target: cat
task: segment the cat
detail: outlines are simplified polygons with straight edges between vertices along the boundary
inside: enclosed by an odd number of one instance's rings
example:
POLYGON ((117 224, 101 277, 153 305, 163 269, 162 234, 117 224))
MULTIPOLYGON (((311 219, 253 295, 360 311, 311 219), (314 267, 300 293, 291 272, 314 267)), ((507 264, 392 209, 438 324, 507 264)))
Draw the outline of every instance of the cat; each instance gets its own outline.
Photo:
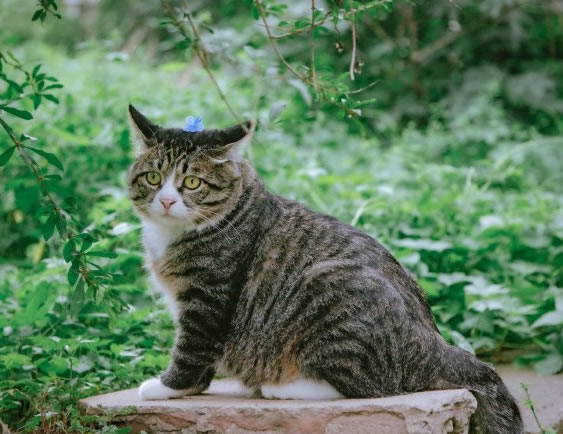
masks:
POLYGON ((237 378, 250 390, 270 399, 308 399, 373 398, 427 390, 465 387, 475 395, 479 406, 471 421, 473 432, 517 434, 523 432, 520 410, 495 370, 468 352, 447 344, 437 329, 423 291, 396 259, 377 241, 353 227, 328 216, 313 212, 302 204, 268 193, 250 163, 241 157, 240 146, 251 137, 255 123, 248 121, 226 129, 194 132, 158 126, 129 105, 132 138, 138 152, 129 174, 129 195, 142 224, 148 269, 155 286, 165 295, 178 326, 171 364, 159 378, 145 381, 139 388, 140 399, 166 399, 201 393, 208 387, 217 370, 237 378))

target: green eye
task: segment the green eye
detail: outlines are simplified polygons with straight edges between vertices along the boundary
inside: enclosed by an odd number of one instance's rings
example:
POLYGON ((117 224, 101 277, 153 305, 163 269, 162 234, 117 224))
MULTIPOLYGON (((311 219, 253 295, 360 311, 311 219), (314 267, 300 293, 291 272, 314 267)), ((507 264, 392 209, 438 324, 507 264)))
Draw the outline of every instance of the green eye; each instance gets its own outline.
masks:
POLYGON ((153 171, 146 173, 146 178, 148 183, 152 185, 157 185, 160 183, 161 177, 159 173, 154 171, 153 171))
POLYGON ((184 186, 190 190, 194 190, 198 188, 201 183, 200 179, 194 176, 189 176, 184 179, 184 186))

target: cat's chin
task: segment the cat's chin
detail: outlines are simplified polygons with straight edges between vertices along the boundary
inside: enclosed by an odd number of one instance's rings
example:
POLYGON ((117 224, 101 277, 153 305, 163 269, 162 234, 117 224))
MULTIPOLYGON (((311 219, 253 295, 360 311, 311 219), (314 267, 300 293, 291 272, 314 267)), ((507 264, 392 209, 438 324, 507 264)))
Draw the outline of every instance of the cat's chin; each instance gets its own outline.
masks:
POLYGON ((185 217, 181 217, 168 214, 161 214, 159 215, 152 215, 144 219, 149 221, 150 223, 155 224, 161 226, 167 226, 175 228, 183 228, 187 230, 194 228, 194 225, 190 220, 185 217))

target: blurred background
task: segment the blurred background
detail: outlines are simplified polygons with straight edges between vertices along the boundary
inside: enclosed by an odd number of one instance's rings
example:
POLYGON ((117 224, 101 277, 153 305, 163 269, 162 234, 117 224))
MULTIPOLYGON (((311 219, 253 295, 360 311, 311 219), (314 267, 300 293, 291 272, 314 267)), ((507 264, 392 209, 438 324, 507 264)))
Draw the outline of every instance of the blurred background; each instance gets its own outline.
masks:
MULTIPOLYGON (((77 0, 40 1, 0 0, 0 281, 0 419, 21 431, 91 432, 91 422, 77 414, 76 398, 134 386, 166 368, 173 335, 172 321, 145 281, 139 224, 126 197, 126 173, 134 157, 129 141, 126 110, 130 102, 159 124, 182 127, 186 115, 202 116, 206 128, 225 127, 243 118, 257 118, 260 126, 247 154, 271 191, 300 201, 351 224, 377 238, 414 273, 425 290, 441 332, 451 342, 489 361, 529 366, 545 375, 563 370, 563 0, 438 0, 434 2, 322 0, 299 2, 276 0, 210 2, 77 0)), ((114 429, 99 419, 96 426, 110 433, 114 429)))

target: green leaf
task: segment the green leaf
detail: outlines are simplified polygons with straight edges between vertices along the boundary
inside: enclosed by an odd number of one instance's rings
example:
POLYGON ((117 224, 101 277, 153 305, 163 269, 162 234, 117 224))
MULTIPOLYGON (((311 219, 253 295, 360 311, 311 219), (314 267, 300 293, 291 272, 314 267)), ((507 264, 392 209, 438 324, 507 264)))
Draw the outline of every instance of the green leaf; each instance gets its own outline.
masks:
POLYGON ((547 312, 535 321, 532 325, 533 328, 548 326, 556 326, 563 325, 563 311, 555 311, 547 312))
POLYGON ((19 138, 20 141, 23 142, 29 140, 30 140, 31 136, 29 136, 25 134, 22 133, 19 138))
POLYGON ((66 262, 70 262, 73 257, 73 254, 75 250, 75 244, 74 240, 71 239, 66 242, 63 248, 63 257, 66 262))
POLYGON ((16 147, 17 146, 13 145, 1 154, 0 155, 0 167, 4 165, 9 161, 15 150, 16 147))
POLYGON ((56 356, 43 363, 39 367, 40 371, 50 376, 59 376, 64 374, 68 371, 69 367, 66 359, 60 356, 56 356))
POLYGON ((77 284, 74 292, 72 298, 72 313, 74 314, 78 313, 81 307, 83 306, 85 297, 85 292, 84 290, 85 284, 84 280, 81 276, 77 284))
POLYGON ((86 235, 88 236, 82 237, 82 242, 81 246, 80 251, 83 252, 87 251, 91 246, 94 240, 92 237, 87 234, 86 235))
POLYGON ((58 181, 62 180, 62 177, 60 175, 56 174, 49 174, 44 176, 44 179, 52 181, 58 181))
POLYGON ((0 362, 8 369, 20 369, 24 366, 32 364, 31 358, 26 355, 15 353, 8 353, 8 354, 0 356, 0 362))
POLYGON ((272 105, 269 112, 269 121, 270 123, 274 123, 275 121, 284 110, 287 106, 288 103, 285 101, 279 101, 272 104, 272 105))
POLYGON ((65 237, 66 235, 65 230, 66 232, 66 221, 59 216, 57 215, 56 217, 55 224, 58 232, 61 237, 65 237))
POLYGON ((56 217, 54 214, 51 214, 45 223, 41 227, 41 231, 45 241, 48 241, 52 236, 54 232, 56 217))
POLYGON ((70 285, 73 286, 77 281, 80 276, 80 273, 78 267, 78 262, 74 261, 67 274, 67 278, 70 285))
POLYGON ((41 64, 39 64, 35 66, 32 71, 32 75, 34 78, 37 74, 37 73, 41 67, 41 64))
POLYGON ((30 95, 31 100, 32 98, 34 110, 37 110, 41 103, 41 95, 39 94, 34 94, 30 95))
POLYGON ((43 94, 42 96, 48 100, 56 104, 60 104, 58 103, 60 102, 58 98, 50 94, 43 94))
POLYGON ((119 256, 115 252, 98 250, 99 251, 90 251, 86 253, 86 255, 98 257, 112 258, 116 258, 119 256))
POLYGON ((553 375, 557 373, 563 369, 563 355, 556 353, 550 353, 546 358, 539 362, 534 365, 535 371, 542 375, 553 375))
POLYGON ((14 116, 18 117, 22 119, 27 120, 33 119, 33 118, 32 114, 27 111, 14 108, 15 107, 4 106, 0 106, 0 110, 2 110, 14 116))
POLYGON ((17 316, 13 318, 16 325, 32 324, 36 322, 40 322, 45 320, 46 311, 50 308, 49 299, 54 295, 52 286, 47 281, 42 281, 35 287, 34 291, 29 294, 25 301, 25 309, 19 312, 17 316))
POLYGON ((254 19, 257 20, 260 18, 260 14, 258 9, 254 3, 251 8, 251 14, 254 19))
POLYGON ((444 241, 439 241, 428 239, 412 239, 404 238, 406 239, 392 240, 393 244, 402 247, 409 248, 415 250, 439 251, 443 251, 448 249, 452 247, 451 243, 444 241))
POLYGON ((24 88, 14 81, 9 79, 5 79, 5 80, 9 85, 11 87, 17 92, 20 94, 24 92, 24 88))
POLYGON ((310 26, 311 24, 309 21, 305 20, 297 20, 294 24, 295 28, 298 29, 302 29, 310 26))
POLYGON ((188 38, 184 38, 186 39, 181 40, 176 44, 174 48, 179 49, 185 49, 190 47, 191 45, 191 40, 188 38))
POLYGON ((70 213, 73 213, 77 208, 77 201, 74 197, 70 196, 66 196, 68 197, 65 197, 61 206, 64 210, 70 213))
POLYGON ((64 171, 64 168, 62 164, 56 155, 39 149, 26 146, 26 149, 28 149, 43 157, 51 164, 59 169, 59 170, 64 171))
POLYGON ((32 21, 36 21, 39 19, 43 20, 44 18, 45 13, 43 9, 39 9, 35 11, 32 17, 32 21))
POLYGON ((470 342, 460 333, 452 329, 451 333, 451 337, 453 341, 456 346, 465 350, 475 355, 475 351, 470 342))
POLYGON ((44 88, 44 91, 52 89, 56 89, 63 88, 63 85, 58 83, 56 84, 50 85, 44 88))

